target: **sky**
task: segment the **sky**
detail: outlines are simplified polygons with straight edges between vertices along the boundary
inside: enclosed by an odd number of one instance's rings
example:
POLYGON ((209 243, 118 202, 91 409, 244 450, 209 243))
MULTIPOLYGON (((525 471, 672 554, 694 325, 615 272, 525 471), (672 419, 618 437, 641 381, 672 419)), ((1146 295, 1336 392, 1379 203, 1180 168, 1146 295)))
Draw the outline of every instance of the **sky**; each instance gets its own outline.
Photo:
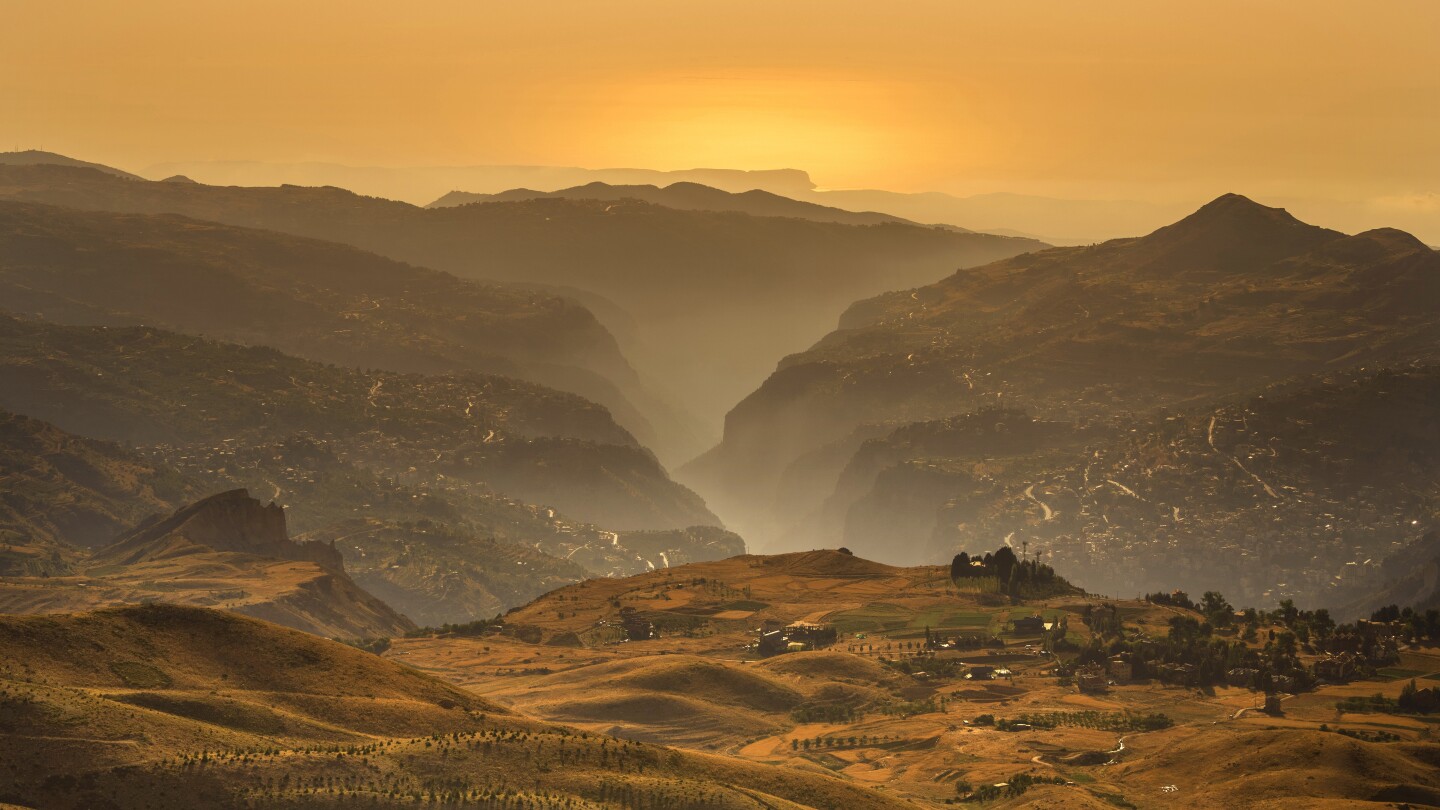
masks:
POLYGON ((802 168, 822 187, 975 193, 1002 191, 1078 198, 1172 200, 1225 191, 1348 200, 1440 210, 1440 2, 1425 0, 1370 2, 1238 0, 1120 2, 1116 0, 947 0, 940 2, 597 0, 428 0, 422 3, 300 0, 0 0, 0 148, 41 148, 136 171, 160 162, 205 160, 324 161, 381 166, 519 164, 660 168, 802 168))

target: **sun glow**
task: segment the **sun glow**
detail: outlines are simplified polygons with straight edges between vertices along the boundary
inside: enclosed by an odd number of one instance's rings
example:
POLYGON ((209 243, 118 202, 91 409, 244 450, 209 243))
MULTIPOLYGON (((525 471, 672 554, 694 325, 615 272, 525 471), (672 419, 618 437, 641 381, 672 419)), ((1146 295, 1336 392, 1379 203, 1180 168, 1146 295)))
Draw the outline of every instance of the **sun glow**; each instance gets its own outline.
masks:
POLYGON ((664 168, 727 166, 758 168, 803 168, 826 178, 868 177, 897 169, 921 142, 917 137, 887 125, 897 117, 908 117, 915 100, 913 88, 900 88, 873 81, 841 77, 783 76, 706 76, 642 79, 599 90, 607 103, 595 109, 594 131, 601 137, 597 147, 631 163, 664 168))

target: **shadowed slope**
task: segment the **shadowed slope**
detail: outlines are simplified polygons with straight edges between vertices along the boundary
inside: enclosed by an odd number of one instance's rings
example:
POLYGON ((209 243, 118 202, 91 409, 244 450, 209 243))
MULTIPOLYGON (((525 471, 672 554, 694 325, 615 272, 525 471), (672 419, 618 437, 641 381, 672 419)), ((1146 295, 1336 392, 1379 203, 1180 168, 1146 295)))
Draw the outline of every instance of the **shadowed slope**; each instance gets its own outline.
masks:
POLYGON ((849 453, 821 454, 826 447, 853 448, 860 430, 947 418, 1001 404, 1042 420, 1121 424, 1138 417, 1238 396, 1291 376, 1377 364, 1440 360, 1440 309, 1440 255, 1398 231, 1372 231, 1352 236, 1314 227, 1237 195, 1225 195, 1179 222, 1142 237, 1085 247, 1049 249, 957 273, 935 284, 858 302, 843 316, 840 327, 805 352, 786 358, 768 381, 728 413, 725 441, 681 472, 758 547, 782 537, 828 498, 849 453), (823 458, 824 463, 802 466, 806 458, 823 458), (789 476, 799 484, 776 487, 789 476))

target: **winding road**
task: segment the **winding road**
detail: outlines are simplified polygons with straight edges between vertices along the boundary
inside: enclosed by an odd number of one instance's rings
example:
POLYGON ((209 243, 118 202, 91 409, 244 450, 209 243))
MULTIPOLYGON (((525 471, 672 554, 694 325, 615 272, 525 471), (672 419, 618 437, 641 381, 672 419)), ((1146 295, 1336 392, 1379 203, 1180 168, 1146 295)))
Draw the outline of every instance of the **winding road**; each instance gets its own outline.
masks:
POLYGON ((1120 483, 1112 479, 1106 479, 1107 483, 1111 484, 1119 489, 1124 493, 1139 500, 1144 500, 1135 491, 1120 483))
POLYGON ((1277 500, 1283 499, 1270 485, 1243 465, 1238 458, 1219 450, 1215 443, 1214 434, 1218 416, 1212 414, 1207 432, 1207 441, 1212 451, 1218 455, 1231 461, 1234 465, 1260 485, 1268 495, 1277 500))
POLYGON ((1056 513, 1049 505, 1042 501, 1034 495, 1035 484, 1030 484, 1024 492, 1025 497, 1039 505, 1043 511, 1043 520, 1048 522, 1054 519, 1056 513))

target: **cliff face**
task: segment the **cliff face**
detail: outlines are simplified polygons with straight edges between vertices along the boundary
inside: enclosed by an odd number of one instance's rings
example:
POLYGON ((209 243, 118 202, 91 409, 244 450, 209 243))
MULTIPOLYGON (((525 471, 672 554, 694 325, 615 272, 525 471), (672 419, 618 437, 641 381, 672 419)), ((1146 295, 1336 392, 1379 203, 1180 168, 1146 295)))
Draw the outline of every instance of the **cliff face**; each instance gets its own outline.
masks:
POLYGON ((219 552, 233 552, 280 559, 313 562, 334 571, 343 571, 343 559, 333 546, 316 543, 297 543, 290 539, 283 508, 274 503, 263 505, 244 489, 217 494, 180 509, 169 517, 152 519, 97 553, 94 559, 97 563, 127 565, 196 552, 197 547, 219 552))
POLYGON ((218 606, 319 635, 346 638, 398 635, 414 628, 415 624, 355 584, 345 572, 342 557, 333 543, 295 542, 288 537, 284 510, 275 504, 263 505, 241 489, 208 497, 164 517, 153 518, 113 544, 96 552, 83 568, 83 577, 55 584, 40 602, 16 589, 13 593, 0 589, 0 604, 14 612, 69 612, 115 604, 158 601, 204 606, 218 606))

